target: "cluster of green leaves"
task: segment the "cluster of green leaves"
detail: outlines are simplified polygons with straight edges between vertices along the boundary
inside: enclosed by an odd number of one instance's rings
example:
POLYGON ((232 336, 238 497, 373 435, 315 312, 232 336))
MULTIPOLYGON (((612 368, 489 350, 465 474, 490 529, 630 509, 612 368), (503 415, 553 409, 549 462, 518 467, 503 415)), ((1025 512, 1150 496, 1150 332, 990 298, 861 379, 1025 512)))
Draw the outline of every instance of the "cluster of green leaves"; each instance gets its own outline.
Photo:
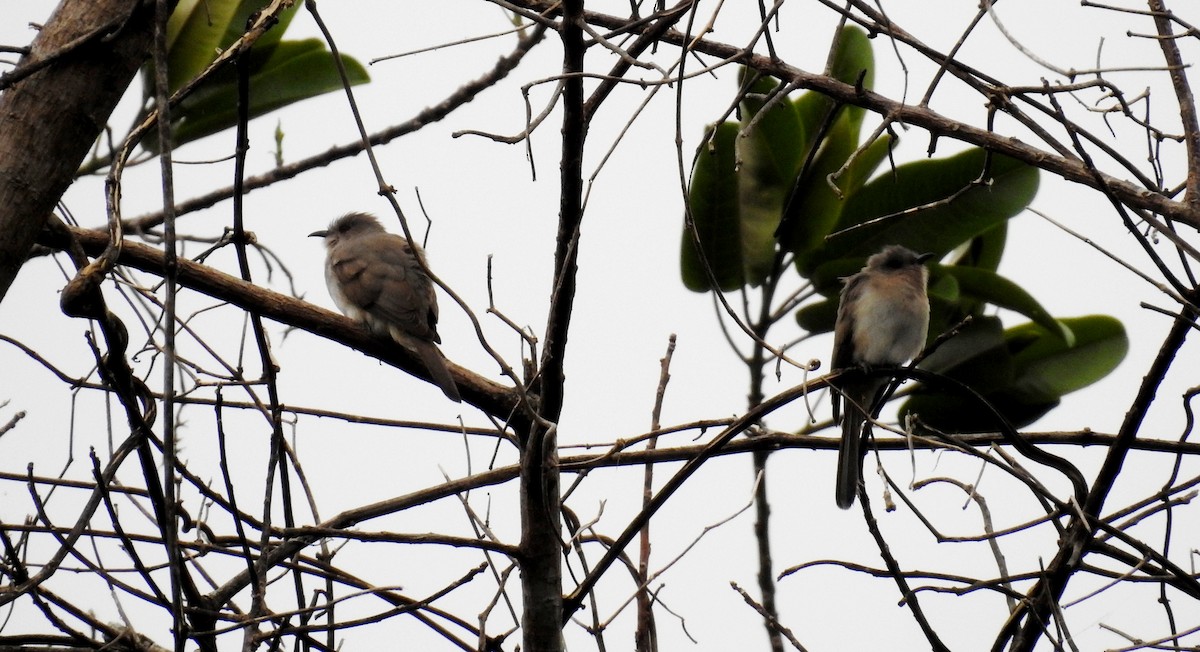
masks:
MULTIPOLYGON (((1120 322, 1103 314, 1056 320, 1025 290, 996 272, 1005 248, 1008 219, 1022 212, 1036 195, 1039 171, 1018 161, 978 149, 886 168, 872 179, 893 148, 893 138, 885 133, 870 143, 860 144, 864 109, 842 105, 812 91, 788 98, 777 80, 743 70, 739 120, 709 126, 694 161, 682 244, 681 269, 684 285, 693 291, 733 291, 773 283, 792 269, 812 283, 818 297, 795 313, 800 326, 813 333, 833 330, 842 278, 859 270, 866 258, 888 244, 902 244, 942 262, 930 266, 931 339, 970 316, 972 322, 924 361, 922 367, 962 381, 984 396, 1016 427, 1028 425, 1055 406, 1063 395, 1086 386, 1109 374, 1124 357, 1129 342, 1120 322), (1005 330, 988 306, 1007 309, 1026 316, 1031 322, 1005 330)), ((918 386, 900 412, 918 413, 924 422, 941 430, 958 432, 996 429, 988 412, 958 393, 934 386, 918 386)), ((831 76, 861 88, 871 88, 874 59, 868 39, 862 31, 849 26, 840 33, 832 62, 831 76)))
MULTIPOLYGON (((279 22, 256 42, 245 61, 249 74, 249 116, 253 118, 298 101, 341 89, 342 83, 334 56, 318 38, 284 42, 282 36, 299 7, 298 3, 281 13, 279 22)), ((180 0, 168 22, 167 45, 168 86, 173 94, 207 67, 219 53, 237 40, 243 33, 252 14, 267 5, 266 0, 180 0)), ((172 133, 175 144, 182 144, 235 126, 237 121, 237 70, 228 64, 200 85, 172 111, 172 133)), ((361 84, 370 81, 365 68, 351 57, 342 55, 341 59, 351 84, 361 84)), ((153 69, 149 66, 143 70, 143 94, 149 101, 154 95, 153 69)), ((150 138, 143 143, 152 152, 159 148, 156 139, 150 138)))

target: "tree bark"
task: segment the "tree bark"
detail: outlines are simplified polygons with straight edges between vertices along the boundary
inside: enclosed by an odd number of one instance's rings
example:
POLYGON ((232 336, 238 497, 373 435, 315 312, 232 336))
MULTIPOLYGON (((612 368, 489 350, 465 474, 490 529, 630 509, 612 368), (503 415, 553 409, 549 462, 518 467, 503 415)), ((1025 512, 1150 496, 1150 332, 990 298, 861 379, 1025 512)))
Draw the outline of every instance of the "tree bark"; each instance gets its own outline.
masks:
POLYGON ((583 217, 583 153, 587 128, 585 116, 582 73, 584 69, 583 0, 567 0, 562 7, 565 14, 560 34, 563 44, 563 118, 560 169, 560 211, 554 263, 554 279, 540 371, 540 394, 539 419, 523 439, 520 486, 522 518, 520 566, 523 592, 523 649, 532 652, 559 652, 566 649, 562 629, 570 614, 564 613, 561 504, 556 425, 561 417, 565 394, 565 360, 569 327, 575 304, 579 228, 583 217))
POLYGON ((82 161, 108 122, 109 116, 149 53, 152 44, 153 4, 132 0, 63 0, 14 70, 0 77, 0 170, 0 302, 4 298, 45 220, 72 182, 82 161))

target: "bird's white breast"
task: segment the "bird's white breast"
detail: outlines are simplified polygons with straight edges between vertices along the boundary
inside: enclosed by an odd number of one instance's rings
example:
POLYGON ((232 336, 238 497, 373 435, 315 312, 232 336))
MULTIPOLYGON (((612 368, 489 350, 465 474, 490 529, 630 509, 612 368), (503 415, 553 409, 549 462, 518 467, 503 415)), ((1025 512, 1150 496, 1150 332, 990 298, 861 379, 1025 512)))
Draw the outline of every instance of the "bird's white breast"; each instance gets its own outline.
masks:
POLYGON ((897 287, 886 281, 882 283, 869 283, 857 299, 854 339, 856 363, 893 365, 902 364, 917 355, 924 346, 928 331, 929 313, 928 301, 923 295, 897 287))

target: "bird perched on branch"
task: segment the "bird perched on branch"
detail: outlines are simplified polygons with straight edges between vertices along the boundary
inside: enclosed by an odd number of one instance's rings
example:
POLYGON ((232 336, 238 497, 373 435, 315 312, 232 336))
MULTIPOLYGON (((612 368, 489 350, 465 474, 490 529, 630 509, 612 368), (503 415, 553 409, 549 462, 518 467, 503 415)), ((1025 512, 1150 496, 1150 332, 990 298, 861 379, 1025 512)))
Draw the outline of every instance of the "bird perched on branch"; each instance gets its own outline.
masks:
MULTIPOLYGON (((832 367, 835 371, 858 367, 868 371, 874 367, 900 365, 916 356, 925 345, 929 321, 929 305, 926 289, 929 271, 922 265, 933 254, 918 254, 900 245, 889 245, 870 257, 861 271, 844 279, 836 321, 832 367)), ((840 508, 848 509, 854 502, 861 479, 863 451, 862 442, 870 435, 872 415, 890 379, 885 376, 850 375, 838 383, 833 394, 834 421, 841 420, 842 436, 839 451, 835 499, 840 508)))
POLYGON ((418 355, 432 378, 448 398, 456 402, 461 400, 456 384, 437 345, 441 340, 436 330, 438 311, 434 286, 425 271, 427 267, 422 249, 401 236, 388 233, 375 217, 365 213, 353 212, 333 220, 328 229, 312 232, 309 237, 323 237, 327 250, 325 269, 326 284, 335 304, 346 316, 365 325, 373 333, 390 338, 418 355))

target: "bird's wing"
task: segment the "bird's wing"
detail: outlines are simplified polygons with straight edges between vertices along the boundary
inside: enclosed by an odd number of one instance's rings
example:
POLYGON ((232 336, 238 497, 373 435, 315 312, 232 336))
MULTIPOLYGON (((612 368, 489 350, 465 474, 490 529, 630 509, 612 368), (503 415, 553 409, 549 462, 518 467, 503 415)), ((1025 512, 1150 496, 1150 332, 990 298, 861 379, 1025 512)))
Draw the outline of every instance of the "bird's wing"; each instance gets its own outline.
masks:
POLYGON ((867 277, 861 273, 845 278, 843 288, 841 293, 835 325, 833 354, 831 362, 831 369, 836 370, 852 367, 856 364, 854 348, 853 334, 855 327, 855 317, 850 307, 858 301, 867 283, 867 277))
POLYGON ((328 265, 342 295, 354 307, 360 309, 375 303, 380 287, 378 276, 369 272, 371 260, 369 256, 361 255, 357 252, 348 252, 345 246, 339 246, 330 253, 328 265))
POLYGON ((440 342, 440 338, 436 332, 437 308, 433 285, 419 265, 416 252, 410 243, 402 237, 391 234, 373 234, 356 248, 362 253, 351 259, 335 263, 335 270, 344 288, 348 278, 356 278, 359 283, 350 283, 349 287, 362 288, 354 294, 347 292, 347 297, 373 316, 402 330, 407 334, 419 339, 440 342), (343 278, 343 268, 348 277, 343 278))
MULTIPOLYGON (((848 308, 860 297, 867 280, 865 274, 859 273, 843 279, 844 283, 840 298, 835 324, 833 353, 831 360, 831 371, 846 369, 855 365, 853 332, 855 327, 854 312, 848 308)), ((836 423, 841 421, 841 394, 836 387, 832 393, 833 418, 836 423)))

